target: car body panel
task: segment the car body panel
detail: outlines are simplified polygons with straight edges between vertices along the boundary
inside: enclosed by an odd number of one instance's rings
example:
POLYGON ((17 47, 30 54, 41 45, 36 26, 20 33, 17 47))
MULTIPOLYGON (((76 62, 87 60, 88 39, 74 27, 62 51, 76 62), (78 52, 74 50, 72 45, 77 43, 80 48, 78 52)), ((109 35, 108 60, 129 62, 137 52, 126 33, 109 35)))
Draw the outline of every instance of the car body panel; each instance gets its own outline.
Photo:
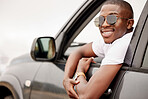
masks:
MULTIPOLYGON (((66 61, 68 56, 64 56, 65 52, 72 42, 76 37, 95 15, 100 11, 100 7, 99 7, 104 0, 87 0, 67 23, 59 32, 55 38, 56 48, 56 54, 53 60, 43 61, 37 61, 31 60, 30 59, 26 57, 26 58, 30 60, 24 60, 23 57, 21 57, 16 59, 8 66, 6 71, 2 75, 0 78, 0 83, 3 82, 9 83, 14 89, 17 93, 20 99, 41 99, 41 98, 45 99, 49 98, 56 99, 67 99, 68 97, 62 83, 64 75, 64 70, 66 61)), ((148 69, 141 68, 143 62, 143 58, 146 51, 148 38, 147 32, 148 30, 148 23, 147 19, 148 15, 148 0, 141 15, 139 22, 138 22, 131 41, 129 48, 127 52, 125 63, 120 70, 117 75, 101 98, 102 99, 145 99, 147 96, 148 87, 144 87, 148 85, 148 79, 147 81, 148 73, 148 69), (109 88, 113 92, 111 93, 108 92, 109 88)), ((101 62, 99 62, 95 64, 91 64, 91 68, 89 70, 87 74, 88 79, 93 75, 95 71, 99 69, 100 63, 101 62)))
MULTIPOLYGON (((11 83, 12 86, 15 87, 19 86, 21 89, 23 94, 24 98, 26 97, 26 99, 30 97, 30 94, 29 96, 31 89, 30 85, 29 87, 25 85, 26 81, 28 80, 32 82, 36 74, 36 73, 38 70, 40 66, 40 63, 39 62, 35 63, 34 62, 30 62, 28 63, 23 63, 15 65, 8 66, 7 69, 3 74, 0 80, 0 82, 6 82, 11 83), (6 76, 14 79, 15 79, 15 82, 19 82, 18 83, 14 83, 14 81, 9 81, 11 79, 7 79, 6 80, 5 75, 8 75, 6 76), (25 69, 23 68, 21 67, 25 67, 25 69), (3 80, 4 78, 5 78, 5 80, 3 80), (27 71, 27 75, 26 73, 27 71), (17 84, 19 83, 19 85, 17 84)), ((20 89, 19 90, 17 89, 16 88, 16 92, 18 92, 20 89)), ((21 95, 20 97, 22 97, 21 95)))
MULTIPOLYGON (((11 85, 11 89, 12 87, 16 92, 19 99, 23 99, 23 94, 22 89, 20 83, 16 77, 12 75, 5 75, 1 77, 0 78, 0 86, 5 86, 9 88, 11 85)), ((1 91, 0 95, 0 97, 2 93, 1 91)))
POLYGON ((65 90, 64 91, 63 83, 62 83, 64 75, 64 71, 57 66, 56 64, 50 63, 44 62, 46 63, 43 63, 38 72, 36 75, 36 76, 33 82, 32 90, 31 94, 32 92, 31 98, 34 99, 38 98, 41 99, 39 98, 47 99, 51 98, 52 99, 58 99, 56 98, 60 99, 60 98, 62 99, 67 97, 68 99, 68 97, 65 90))
POLYGON ((148 87, 146 87, 148 84, 148 75, 147 73, 143 73, 137 72, 127 71, 124 76, 120 84, 114 99, 145 99, 147 97, 148 97, 147 91, 148 93, 148 87))

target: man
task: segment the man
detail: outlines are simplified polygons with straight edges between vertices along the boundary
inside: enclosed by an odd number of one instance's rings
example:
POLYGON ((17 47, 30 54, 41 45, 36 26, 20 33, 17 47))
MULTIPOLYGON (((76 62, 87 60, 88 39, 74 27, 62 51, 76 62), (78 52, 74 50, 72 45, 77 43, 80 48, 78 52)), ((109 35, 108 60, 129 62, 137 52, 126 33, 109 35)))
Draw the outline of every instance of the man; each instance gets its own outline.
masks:
POLYGON ((67 61, 65 69, 65 73, 64 77, 63 84, 68 94, 71 98, 90 99, 94 99, 98 98, 103 94, 110 84, 117 73, 121 67, 124 60, 125 55, 132 35, 132 33, 128 33, 132 31, 132 27, 134 22, 133 17, 133 12, 132 8, 129 3, 128 3, 124 1, 114 0, 109 0, 111 1, 106 1, 103 5, 101 9, 99 18, 95 19, 95 23, 99 28, 100 32, 103 38, 103 40, 99 39, 95 41, 92 43, 86 44, 70 55, 67 61), (104 57, 101 63, 99 70, 97 70, 87 83, 85 75, 89 67, 91 62, 93 62, 93 58, 89 58, 92 57, 97 57, 95 56, 104 57), (74 81, 73 77, 74 73, 75 75, 75 71, 78 75, 74 81), (77 94, 74 90, 74 84, 76 87, 77 94))

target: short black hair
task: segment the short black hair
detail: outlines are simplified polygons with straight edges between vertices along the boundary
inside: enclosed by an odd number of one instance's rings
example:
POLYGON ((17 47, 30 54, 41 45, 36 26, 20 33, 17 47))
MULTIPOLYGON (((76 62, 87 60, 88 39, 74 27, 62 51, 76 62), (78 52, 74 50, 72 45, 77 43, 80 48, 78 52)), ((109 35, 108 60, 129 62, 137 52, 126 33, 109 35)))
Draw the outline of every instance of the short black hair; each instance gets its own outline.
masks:
POLYGON ((129 10, 131 13, 131 14, 130 18, 134 18, 133 9, 131 5, 127 2, 123 0, 107 0, 106 3, 105 1, 103 5, 111 4, 118 5, 124 8, 129 10))

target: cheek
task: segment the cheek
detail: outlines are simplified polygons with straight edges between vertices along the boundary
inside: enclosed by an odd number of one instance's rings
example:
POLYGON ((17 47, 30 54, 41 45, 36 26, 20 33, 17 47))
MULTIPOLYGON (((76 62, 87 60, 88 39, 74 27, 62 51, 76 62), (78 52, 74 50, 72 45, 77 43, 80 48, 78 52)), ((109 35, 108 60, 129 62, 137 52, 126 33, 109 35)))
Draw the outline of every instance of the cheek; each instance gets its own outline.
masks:
POLYGON ((121 24, 116 24, 115 29, 116 27, 116 31, 119 35, 120 36, 124 35, 126 33, 127 29, 127 24, 122 22, 119 23, 121 24))

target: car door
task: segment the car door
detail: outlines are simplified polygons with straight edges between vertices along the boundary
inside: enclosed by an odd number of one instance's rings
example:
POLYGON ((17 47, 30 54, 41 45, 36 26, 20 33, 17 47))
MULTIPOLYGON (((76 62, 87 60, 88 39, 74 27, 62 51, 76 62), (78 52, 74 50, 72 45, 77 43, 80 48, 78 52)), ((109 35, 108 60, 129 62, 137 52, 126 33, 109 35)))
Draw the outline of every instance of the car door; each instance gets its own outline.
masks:
MULTIPOLYGON (((80 29, 81 27, 82 30, 83 26, 84 28, 86 23, 83 23, 96 8, 101 9, 97 7, 102 3, 103 0, 99 0, 101 1, 88 1, 84 2, 84 3, 76 13, 74 13, 74 16, 68 22, 62 30, 62 31, 59 32, 55 38, 56 46, 56 58, 55 56, 54 60, 48 61, 39 61, 39 63, 41 63, 40 67, 32 83, 30 97, 32 99, 38 99, 42 98, 47 99, 51 98, 54 99, 63 99, 69 98, 68 95, 67 95, 62 83, 64 75, 64 70, 66 61, 68 56, 64 54, 68 47, 68 45, 71 45, 72 42, 72 41, 80 31, 79 27, 80 29), (82 26, 80 27, 78 26, 82 26)), ((82 44, 78 45, 80 46, 84 45, 82 44)))
MULTIPOLYGON (((65 49, 67 42, 65 39, 67 36, 66 34, 68 30, 72 30, 70 31, 76 30, 75 27, 76 26, 70 26, 73 25, 76 21, 78 16, 80 17, 80 12, 83 12, 79 10, 74 14, 74 18, 72 19, 67 23, 65 28, 60 32, 59 33, 55 38, 56 44, 56 58, 55 56, 54 60, 48 61, 39 61, 40 64, 41 62, 40 68, 39 68, 37 73, 32 83, 30 97, 32 99, 42 99, 40 98, 47 99, 65 99, 69 98, 68 95, 67 95, 62 83, 63 82, 64 72, 64 70, 67 57, 63 55, 63 52, 65 49)), ((90 9, 92 8, 89 8, 89 4, 92 3, 93 5, 93 1, 87 1, 86 3, 85 1, 81 8, 83 9, 87 8, 84 6, 86 6, 90 9)), ((73 36, 69 37, 67 38, 69 39, 73 38, 71 37, 73 36)), ((82 22, 79 22, 77 21, 80 24, 82 24, 82 22)), ((84 16, 83 13, 82 15, 84 16)), ((73 32, 68 32, 71 33, 73 32)), ((69 36, 71 35, 70 33, 69 36)))
POLYGON ((138 24, 137 29, 139 30, 136 30, 132 41, 131 44, 131 49, 134 48, 136 49, 130 51, 133 51, 132 54, 131 66, 128 68, 127 69, 123 75, 121 81, 118 85, 116 92, 112 98, 117 99, 147 99, 148 95, 147 93, 148 91, 148 57, 148 23, 148 2, 147 2, 144 9, 138 24))
MULTIPOLYGON (((133 71, 136 70, 134 64, 138 65, 137 64, 136 62, 140 63, 138 66, 141 66, 141 64, 140 62, 142 62, 147 42, 147 40, 142 38, 145 37, 146 39, 147 35, 145 31, 145 35, 143 37, 144 29, 148 26, 146 25, 147 21, 147 6, 146 1, 141 2, 137 1, 135 1, 133 5, 133 2, 132 5, 134 9, 136 14, 135 15, 135 27, 136 25, 134 32, 132 40, 128 51, 126 57, 125 62, 121 69, 109 87, 106 91, 102 96, 101 98, 104 99, 120 99, 135 99, 136 95, 132 98, 130 96, 133 96, 129 91, 125 90, 123 92, 121 91, 120 91, 122 87, 123 88, 122 84, 123 80, 129 83, 130 83, 135 80, 131 79, 130 80, 130 76, 136 75, 136 74, 138 75, 133 77, 135 77, 134 79, 139 77, 137 72, 133 71), (137 5, 141 3, 143 3, 143 5, 140 5, 138 8, 137 5), (139 11, 141 8, 141 11, 138 12, 135 8, 136 7, 139 11), (144 47, 137 47, 138 45, 142 45, 144 47), (139 54, 143 56, 139 57, 139 54), (145 4, 145 8, 143 9, 143 8, 145 4), (141 14, 142 9, 143 11, 142 14, 141 14), (140 21, 137 23, 138 19, 140 21), (131 73, 131 75, 127 75, 130 73, 131 73), (138 53, 137 50, 140 50, 138 53), (140 44, 140 42, 142 43, 144 44, 140 44), (124 93, 125 91, 127 92, 125 93, 124 93), (128 96, 129 94, 131 95, 129 96, 128 96), (140 18, 138 17, 141 16, 140 18), (138 4, 135 4, 136 3, 138 4), (135 5, 137 6, 134 6, 135 5), (136 61, 133 61, 134 60, 136 61), (132 73, 133 72, 135 73, 132 73), (125 80, 126 79, 128 80, 125 80)), ((93 39, 97 39, 96 37, 100 36, 99 35, 98 30, 91 26, 93 26, 94 25, 90 22, 74 40, 70 47, 66 50, 65 55, 66 56, 67 56, 74 50, 81 45, 85 38, 86 43, 93 41, 93 39), (92 33, 94 33, 89 35, 88 32, 92 33), (95 35, 95 37, 91 36, 94 35, 95 35), (96 30, 97 32, 97 33, 95 32, 96 30), (90 28, 89 26, 90 25, 90 28), (92 28, 94 29, 91 29, 92 28)), ((97 64, 92 64, 87 76, 88 78, 92 76, 95 71, 99 68, 99 63, 100 65, 101 59, 99 58, 94 60, 97 61, 97 64)), ((133 88, 132 85, 130 89, 134 90, 134 86, 133 88)), ((144 94, 138 93, 141 94, 139 97, 147 93, 142 93, 144 94)), ((143 82, 139 82, 139 85, 143 84, 141 83, 143 82)), ((144 87, 139 86, 139 88, 141 88, 142 89, 144 87)), ((123 89, 128 89, 127 86, 123 89)), ((138 92, 132 91, 136 93, 138 92)), ((126 0, 129 1, 130 3, 130 0, 126 0)), ((141 71, 141 69, 138 70, 141 71)), ((147 83, 146 81, 145 85, 147 83)), ((144 91, 147 92, 147 90, 144 91)), ((141 99, 140 97, 139 99, 141 99)), ((138 87, 137 88, 138 90, 138 87)))
MULTIPOLYGON (((100 7, 101 3, 105 0, 91 0, 86 2, 85 2, 83 6, 79 9, 78 10, 74 15, 68 22, 65 26, 59 33, 55 38, 56 44, 56 55, 55 60, 54 60, 50 62, 43 62, 40 67, 32 85, 32 89, 31 96, 32 99, 36 99, 37 97, 46 99, 47 98, 68 98, 68 97, 63 87, 62 83, 64 72, 65 64, 68 57, 74 50, 86 43, 91 42, 95 39, 97 39, 99 35, 99 31, 98 28, 95 27, 93 23, 95 17, 99 15, 98 14, 100 10, 100 7), (92 36, 92 32, 93 34, 95 36, 92 36)), ((117 93, 120 88, 119 87, 121 86, 120 83, 125 75, 125 74, 129 68, 127 65, 124 65, 110 86, 102 97, 103 99, 108 98, 117 98, 119 94, 117 93)), ((90 68, 88 75, 88 79, 99 67, 101 60, 102 59, 98 58, 94 60, 98 61, 97 62, 96 64, 92 64, 92 68, 90 68)), ((143 27, 143 24, 140 26, 138 27, 143 27)), ((135 51, 134 53, 131 55, 135 55, 135 51)), ((140 30, 140 29, 135 28, 138 30, 136 31, 140 30)), ((133 59, 133 58, 134 57, 130 58, 133 59)))

